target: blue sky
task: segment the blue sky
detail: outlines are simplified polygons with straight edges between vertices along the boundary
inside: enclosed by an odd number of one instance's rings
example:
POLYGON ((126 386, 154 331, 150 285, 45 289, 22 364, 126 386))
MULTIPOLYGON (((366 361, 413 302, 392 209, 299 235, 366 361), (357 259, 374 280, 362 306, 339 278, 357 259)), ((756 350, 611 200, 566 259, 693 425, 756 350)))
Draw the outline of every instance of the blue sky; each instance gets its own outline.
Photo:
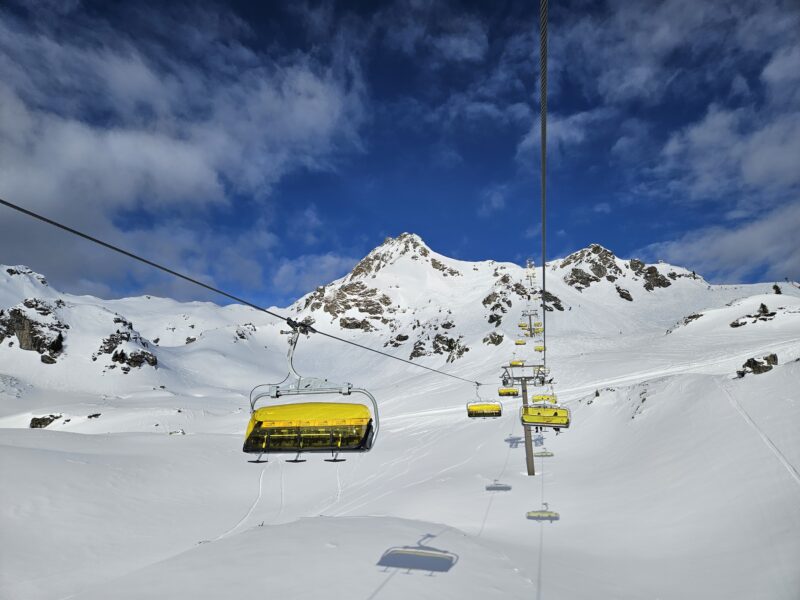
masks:
MULTIPOLYGON (((7 3, 0 7, 0 195, 260 302, 280 305, 342 274, 386 236, 412 230, 435 250, 456 258, 521 261, 538 253, 538 16, 533 2, 402 2, 251 3, 131 3, 74 2, 7 3)), ((550 2, 549 254, 558 257, 597 241, 624 257, 660 258, 694 269, 716 282, 800 279, 800 7, 792 0, 605 2, 550 2)), ((3 212, 0 216, 0 262, 29 264, 65 290, 109 296, 150 292, 188 299, 208 296, 47 228, 3 212)))

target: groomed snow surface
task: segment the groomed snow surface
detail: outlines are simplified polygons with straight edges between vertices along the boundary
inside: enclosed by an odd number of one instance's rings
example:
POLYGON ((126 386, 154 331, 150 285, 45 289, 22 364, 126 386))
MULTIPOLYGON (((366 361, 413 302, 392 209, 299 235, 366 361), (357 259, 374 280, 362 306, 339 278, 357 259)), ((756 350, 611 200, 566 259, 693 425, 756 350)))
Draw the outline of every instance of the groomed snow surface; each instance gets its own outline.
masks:
MULTIPOLYGON (((548 313, 549 359, 560 400, 572 409, 573 426, 558 436, 546 432, 544 447, 556 456, 536 460, 537 476, 527 477, 517 401, 505 402, 502 419, 467 420, 464 405, 476 396, 471 386, 313 336, 300 342, 297 363, 301 372, 369 387, 381 405, 382 429, 374 450, 341 463, 324 462, 321 454, 295 465, 281 454, 260 465, 241 452, 250 386, 283 378, 286 341, 274 320, 243 308, 145 298, 110 301, 64 295, 17 276, 0 281, 1 309, 31 297, 67 300, 60 314, 70 325, 64 352, 53 365, 42 364, 38 353, 0 345, 0 598, 18 600, 141 598, 390 598, 713 599, 800 599, 800 361, 800 296, 788 285, 781 296, 771 294, 771 285, 713 286, 686 278, 650 293, 638 288, 631 303, 620 299, 613 285, 574 290, 554 271, 549 286, 567 309, 548 313), (108 357, 90 361, 107 329, 105 314, 122 313, 148 341, 161 336, 158 368, 107 369, 108 357), (746 359, 776 352, 780 363, 768 373, 734 377, 746 359), (728 325, 765 302, 776 317, 734 328, 728 325), (559 521, 539 523, 525 518, 544 502, 561 515, 559 521), (45 429, 28 429, 32 416, 62 415, 45 429), (257 329, 241 339, 234 332, 247 321, 257 329), (697 310, 704 316, 664 332, 697 310), (509 489, 487 491, 495 480, 509 489)), ((448 365, 438 354, 417 361, 493 385, 511 353, 534 360, 512 344, 523 303, 516 299, 498 329, 507 337, 499 347, 480 342, 490 330, 475 285, 479 274, 491 289, 494 265, 437 258, 469 275, 469 283, 452 276, 446 286, 464 286, 463 293, 450 293, 448 306, 470 352, 448 365)), ((424 288, 414 288, 414 269, 402 265, 367 282, 392 294, 405 289, 409 309, 428 306, 424 288)), ((320 321, 319 327, 383 350, 386 332, 344 331, 320 321)), ((521 281, 523 270, 509 265, 506 270, 521 281)), ((494 399, 494 388, 482 387, 482 395, 494 399)), ((408 347, 389 350, 407 359, 408 347)))

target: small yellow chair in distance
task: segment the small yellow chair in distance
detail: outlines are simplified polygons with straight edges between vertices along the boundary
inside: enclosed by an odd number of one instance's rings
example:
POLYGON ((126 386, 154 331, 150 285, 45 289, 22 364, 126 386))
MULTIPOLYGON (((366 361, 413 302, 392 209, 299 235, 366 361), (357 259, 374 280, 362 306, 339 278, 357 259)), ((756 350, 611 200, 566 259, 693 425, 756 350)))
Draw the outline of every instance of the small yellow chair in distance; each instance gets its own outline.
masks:
POLYGON ((467 416, 470 418, 497 418, 502 416, 502 405, 500 402, 492 401, 473 401, 475 402, 470 402, 466 405, 467 411, 467 416))
POLYGON ((519 389, 515 387, 500 387, 498 390, 498 395, 502 397, 519 397, 519 389))

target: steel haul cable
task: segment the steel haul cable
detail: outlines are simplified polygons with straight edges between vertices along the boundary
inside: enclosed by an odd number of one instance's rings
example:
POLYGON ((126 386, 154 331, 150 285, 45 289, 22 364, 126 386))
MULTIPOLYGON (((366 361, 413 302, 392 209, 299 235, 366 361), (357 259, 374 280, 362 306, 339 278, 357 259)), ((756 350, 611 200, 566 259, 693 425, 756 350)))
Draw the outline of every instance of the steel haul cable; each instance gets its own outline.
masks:
POLYGON ((18 212, 77 236, 176 277, 279 319, 294 328, 299 328, 305 333, 313 333, 395 360, 435 373, 472 384, 485 385, 479 382, 471 380, 408 360, 390 354, 316 329, 311 326, 300 323, 241 298, 135 254, 122 248, 99 239, 0 198, 0 204, 18 212))
POLYGON ((546 332, 546 239, 546 192, 547 156, 546 152, 547 142, 547 34, 548 4, 547 0, 540 0, 540 124, 541 192, 541 221, 542 253, 542 321, 543 356, 543 365, 546 366, 547 349, 546 332))

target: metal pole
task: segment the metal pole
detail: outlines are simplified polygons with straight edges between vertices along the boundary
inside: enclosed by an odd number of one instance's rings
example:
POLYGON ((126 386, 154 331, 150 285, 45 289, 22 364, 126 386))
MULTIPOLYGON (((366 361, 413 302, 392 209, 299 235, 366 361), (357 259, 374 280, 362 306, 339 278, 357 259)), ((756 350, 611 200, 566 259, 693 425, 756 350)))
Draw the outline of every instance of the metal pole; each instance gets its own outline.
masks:
MULTIPOLYGON (((535 466, 533 452, 532 435, 530 427, 524 426, 524 437, 526 457, 527 473, 530 477, 535 475, 535 466)), ((528 407, 528 399, 527 378, 522 378, 521 385, 523 400, 523 406, 528 407)))

